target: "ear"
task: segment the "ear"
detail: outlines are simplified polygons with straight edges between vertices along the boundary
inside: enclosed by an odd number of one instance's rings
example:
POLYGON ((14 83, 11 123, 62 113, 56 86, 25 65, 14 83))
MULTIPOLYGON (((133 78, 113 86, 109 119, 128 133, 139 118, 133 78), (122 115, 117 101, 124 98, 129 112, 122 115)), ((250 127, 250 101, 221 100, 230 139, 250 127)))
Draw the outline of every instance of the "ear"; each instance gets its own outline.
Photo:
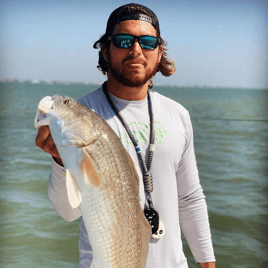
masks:
POLYGON ((159 46, 158 57, 158 65, 160 63, 163 53, 163 46, 161 45, 159 46))
POLYGON ((106 62, 108 62, 109 54, 109 52, 107 48, 105 47, 103 47, 101 51, 104 59, 105 59, 106 62))

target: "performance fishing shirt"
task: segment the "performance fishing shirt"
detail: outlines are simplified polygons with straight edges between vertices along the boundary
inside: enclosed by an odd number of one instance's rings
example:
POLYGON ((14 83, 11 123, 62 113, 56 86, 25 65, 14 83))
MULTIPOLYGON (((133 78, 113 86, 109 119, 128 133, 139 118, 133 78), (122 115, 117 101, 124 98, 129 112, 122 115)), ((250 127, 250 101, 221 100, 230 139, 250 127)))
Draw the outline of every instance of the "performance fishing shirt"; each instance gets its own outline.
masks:
MULTIPOLYGON (((200 184, 193 144, 193 132, 190 117, 188 111, 178 103, 150 89, 155 123, 155 151, 152 162, 151 171, 153 178, 154 189, 152 195, 154 207, 158 211, 166 230, 165 236, 159 240, 150 238, 149 251, 146 268, 188 268, 187 260, 183 252, 183 246, 181 236, 181 230, 190 247, 196 262, 201 263, 215 261, 208 218, 207 207, 203 190, 200 184)), ((122 143, 129 153, 133 160, 140 178, 140 195, 142 208, 144 208, 145 200, 144 188, 139 160, 133 145, 125 129, 109 105, 101 87, 93 92, 81 98, 79 102, 92 109, 102 117, 111 127, 119 137, 122 143)), ((143 158, 147 160, 150 129, 150 123, 147 98, 140 101, 128 101, 110 95, 117 108, 121 111, 140 147, 143 158)), ((79 208, 73 209, 69 203, 65 183, 65 169, 53 161, 48 190, 48 196, 58 214, 67 221, 73 221, 81 216, 79 208)), ((81 232, 79 242, 80 261, 79 268, 89 267, 93 258, 91 248, 82 216, 80 222, 81 232)))

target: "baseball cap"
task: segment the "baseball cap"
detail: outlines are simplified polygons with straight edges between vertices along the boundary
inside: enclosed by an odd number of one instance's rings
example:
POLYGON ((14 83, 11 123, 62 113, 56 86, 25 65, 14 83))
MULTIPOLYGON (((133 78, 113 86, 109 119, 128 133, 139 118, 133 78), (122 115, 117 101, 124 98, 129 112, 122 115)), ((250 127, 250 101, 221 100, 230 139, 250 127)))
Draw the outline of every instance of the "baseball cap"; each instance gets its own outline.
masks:
POLYGON ((128 4, 121 6, 113 11, 110 16, 107 22, 106 31, 104 35, 97 41, 95 42, 93 46, 94 48, 98 48, 98 44, 106 40, 111 34, 115 26, 116 25, 122 21, 131 20, 139 20, 144 21, 149 23, 155 28, 159 35, 160 35, 160 31, 159 22, 157 17, 155 13, 150 9, 149 8, 139 4, 131 3, 132 4, 128 4))

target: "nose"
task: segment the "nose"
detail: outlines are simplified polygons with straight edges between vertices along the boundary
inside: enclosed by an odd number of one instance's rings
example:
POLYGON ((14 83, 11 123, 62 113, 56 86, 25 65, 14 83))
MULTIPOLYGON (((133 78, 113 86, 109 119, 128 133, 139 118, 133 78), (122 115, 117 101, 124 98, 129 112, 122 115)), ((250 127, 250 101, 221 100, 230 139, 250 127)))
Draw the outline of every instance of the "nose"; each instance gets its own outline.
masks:
POLYGON ((135 39, 133 44, 130 49, 130 54, 131 54, 137 57, 138 55, 139 57, 142 53, 142 50, 140 46, 140 44, 139 44, 137 39, 135 39))

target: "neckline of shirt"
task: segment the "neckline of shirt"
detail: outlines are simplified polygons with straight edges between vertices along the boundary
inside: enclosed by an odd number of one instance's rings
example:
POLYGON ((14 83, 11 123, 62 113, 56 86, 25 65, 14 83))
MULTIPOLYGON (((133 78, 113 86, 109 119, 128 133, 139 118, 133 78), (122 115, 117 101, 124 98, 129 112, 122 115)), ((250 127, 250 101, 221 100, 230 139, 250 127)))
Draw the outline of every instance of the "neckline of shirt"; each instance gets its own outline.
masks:
MULTIPOLYGON (((111 98, 115 104, 116 105, 118 105, 122 107, 127 107, 125 106, 132 107, 137 107, 147 105, 148 101, 147 100, 147 96, 142 100, 135 101, 122 99, 118 97, 117 97, 111 93, 109 92, 108 92, 111 97, 111 98)), ((102 92, 104 95, 105 97, 105 95, 102 88, 101 87, 102 92)))

